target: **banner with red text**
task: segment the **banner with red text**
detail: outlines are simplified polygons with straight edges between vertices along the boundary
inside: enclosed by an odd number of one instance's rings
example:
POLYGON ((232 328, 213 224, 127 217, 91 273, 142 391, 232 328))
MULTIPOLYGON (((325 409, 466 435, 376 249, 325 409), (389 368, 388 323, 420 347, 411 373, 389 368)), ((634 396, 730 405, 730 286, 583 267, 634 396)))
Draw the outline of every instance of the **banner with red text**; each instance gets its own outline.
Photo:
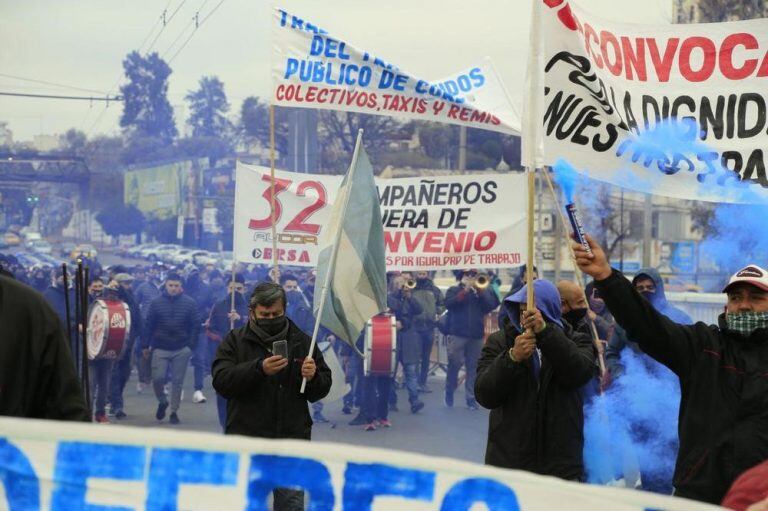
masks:
MULTIPOLYGON (((328 33, 310 22, 276 8, 274 12, 272 66, 273 86, 271 103, 283 106, 328 109, 448 123, 512 134, 520 134, 520 119, 489 59, 484 59, 481 64, 440 80, 428 80, 406 73, 378 56, 358 49, 328 33)), ((398 28, 390 27, 394 34, 398 28)))
POLYGON ((758 202, 768 200, 768 178, 765 171, 768 158, 768 19, 722 23, 670 25, 636 25, 606 21, 582 9, 574 0, 543 0, 541 22, 543 45, 543 128, 544 164, 553 165, 561 158, 592 178, 641 191, 687 199, 739 202, 758 202))
MULTIPOLYGON (((519 266, 525 262, 526 232, 526 180, 523 174, 479 174, 414 178, 376 179, 384 230, 387 270, 430 270, 452 268, 502 268, 519 266)), ((342 177, 275 171, 275 209, 278 255, 279 264, 315 267, 319 253, 318 240, 329 219, 331 206, 335 201, 342 177)), ((242 263, 271 264, 273 256, 270 208, 271 198, 270 168, 238 163, 236 172, 235 225, 235 258, 242 263)))

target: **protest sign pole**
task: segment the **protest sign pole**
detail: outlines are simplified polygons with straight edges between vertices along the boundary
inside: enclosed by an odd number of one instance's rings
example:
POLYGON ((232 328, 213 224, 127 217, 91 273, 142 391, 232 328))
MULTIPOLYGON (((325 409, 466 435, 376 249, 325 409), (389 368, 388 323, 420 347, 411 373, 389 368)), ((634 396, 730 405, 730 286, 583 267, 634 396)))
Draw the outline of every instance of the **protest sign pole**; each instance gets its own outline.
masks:
MULTIPOLYGON (((598 361, 600 370, 601 380, 605 377, 606 369, 604 355, 604 348, 598 334, 594 321, 587 316, 593 341, 598 352, 598 361)), ((560 217, 560 221, 564 226, 568 224, 556 192, 553 185, 547 168, 541 173, 545 178, 555 203, 555 207, 560 217)), ((577 263, 574 251, 569 239, 566 235, 566 240, 574 271, 574 275, 577 281, 579 287, 586 301, 585 287, 582 275, 577 263)), ((559 250, 559 240, 557 240, 556 250, 559 250)))
POLYGON ((534 221, 535 199, 535 169, 528 169, 528 177, 527 183, 528 192, 528 221, 527 256, 526 287, 527 285, 527 310, 533 310, 535 303, 533 284, 534 253, 535 247, 534 239, 535 231, 534 221))
POLYGON ((276 230, 275 185, 275 109, 275 105, 270 105, 269 115, 270 127, 270 195, 271 213, 270 213, 272 237, 273 269, 274 273, 277 278, 278 264, 278 260, 276 230))
MULTIPOLYGON (((347 177, 347 187, 346 192, 343 198, 343 206, 340 212, 340 216, 341 222, 340 227, 336 232, 333 247, 321 292, 318 313, 315 323, 310 347, 308 357, 312 356, 316 345, 321 321, 329 286, 335 270, 336 263, 342 232, 341 226, 347 210, 351 194, 351 189, 357 165, 358 156, 362 141, 363 130, 359 128, 350 168, 347 177)), ((306 387, 307 379, 303 377, 300 393, 304 394, 306 387)))

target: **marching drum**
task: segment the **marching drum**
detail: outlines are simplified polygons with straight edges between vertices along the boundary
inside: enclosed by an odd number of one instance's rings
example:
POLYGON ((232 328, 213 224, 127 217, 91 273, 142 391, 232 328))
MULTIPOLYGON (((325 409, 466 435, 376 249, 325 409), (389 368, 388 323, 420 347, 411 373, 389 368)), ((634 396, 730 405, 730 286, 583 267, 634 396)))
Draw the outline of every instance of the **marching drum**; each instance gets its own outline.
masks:
POLYGON ((364 372, 366 376, 394 376, 397 365, 396 324, 396 319, 394 315, 380 314, 371 318, 366 324, 364 359, 364 372))
POLYGON ((97 299, 90 307, 87 326, 88 356, 89 360, 100 359, 116 359, 120 357, 127 345, 127 341, 130 333, 131 315, 130 309, 123 301, 113 300, 97 299))

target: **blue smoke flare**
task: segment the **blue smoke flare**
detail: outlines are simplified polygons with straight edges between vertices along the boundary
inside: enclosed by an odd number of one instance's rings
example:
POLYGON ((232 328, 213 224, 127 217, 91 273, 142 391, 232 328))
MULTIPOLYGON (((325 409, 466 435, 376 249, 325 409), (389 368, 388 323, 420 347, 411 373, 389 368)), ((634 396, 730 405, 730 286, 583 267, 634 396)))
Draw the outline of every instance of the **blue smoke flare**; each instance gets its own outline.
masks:
POLYGON ((638 469, 649 479, 671 481, 678 447, 677 428, 680 394, 679 381, 671 371, 642 354, 637 354, 630 349, 625 349, 620 356, 625 370, 604 394, 596 396, 585 408, 584 446, 584 461, 589 483, 604 484, 629 476, 638 469))

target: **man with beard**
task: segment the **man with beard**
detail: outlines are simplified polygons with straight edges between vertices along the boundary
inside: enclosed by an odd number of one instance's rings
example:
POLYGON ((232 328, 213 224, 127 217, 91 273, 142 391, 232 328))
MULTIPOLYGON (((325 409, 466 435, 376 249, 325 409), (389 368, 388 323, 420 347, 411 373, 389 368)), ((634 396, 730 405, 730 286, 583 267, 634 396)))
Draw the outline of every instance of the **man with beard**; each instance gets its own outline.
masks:
POLYGON ((618 270, 611 268, 604 251, 589 235, 585 237, 591 248, 590 254, 578 243, 571 243, 580 269, 593 277, 602 297, 619 325, 626 331, 629 338, 637 340, 641 350, 672 370, 681 381, 681 403, 678 428, 680 444, 674 475, 675 495, 716 504, 722 500, 730 485, 741 473, 768 458, 768 380, 765 376, 768 372, 768 272, 756 265, 749 265, 734 274, 723 291, 728 296, 725 311, 719 318, 718 325, 707 325, 702 322, 691 325, 679 324, 659 311, 618 270))
POLYGON ((181 277, 175 273, 169 273, 166 277, 162 295, 153 300, 149 306, 146 323, 146 339, 142 339, 144 357, 151 358, 153 388, 158 401, 156 419, 161 422, 165 417, 169 403, 164 392, 166 377, 169 367, 171 377, 170 424, 179 424, 178 410, 180 405, 182 387, 191 356, 197 344, 200 321, 196 302, 184 294, 181 277))
POLYGON ((113 368, 110 389, 110 397, 111 413, 118 419, 123 419, 127 417, 123 409, 124 405, 123 392, 130 375, 132 354, 138 338, 142 336, 143 323, 138 305, 133 295, 133 277, 125 272, 114 275, 108 287, 114 290, 118 298, 127 305, 131 319, 131 325, 129 337, 126 341, 127 345, 120 358, 116 360, 113 368))
MULTIPOLYGON (((331 373, 317 347, 308 357, 311 339, 284 315, 287 302, 285 292, 280 285, 272 282, 261 282, 254 290, 249 303, 249 324, 229 333, 219 347, 213 366, 213 387, 228 400, 225 433, 275 439, 299 439, 310 440, 312 423, 307 404, 323 399, 331 388, 331 373), (274 354, 275 341, 287 341, 287 357, 274 354), (305 393, 299 393, 303 378, 308 379, 305 393)), ((304 509, 304 492, 285 488, 278 488, 273 491, 275 511, 304 509)))
POLYGON ((560 297, 554 284, 545 280, 534 280, 535 310, 526 309, 527 286, 523 287, 504 301, 504 310, 509 320, 504 322, 505 329, 492 334, 483 348, 479 363, 475 391, 479 403, 491 410, 485 463, 499 467, 524 470, 574 481, 584 481, 583 446, 583 405, 580 389, 594 375, 595 353, 590 337, 577 331, 561 319, 560 297))
MULTIPOLYGON (((248 315, 248 305, 245 296, 245 281, 242 274, 236 274, 234 279, 228 279, 228 295, 214 304, 207 322, 206 334, 208 339, 207 346, 209 358, 213 363, 216 353, 222 341, 231 330, 240 328, 246 324, 248 315), (234 290, 234 309, 232 305, 232 294, 234 290)), ((226 421, 226 399, 216 392, 219 423, 224 428, 226 421)))

